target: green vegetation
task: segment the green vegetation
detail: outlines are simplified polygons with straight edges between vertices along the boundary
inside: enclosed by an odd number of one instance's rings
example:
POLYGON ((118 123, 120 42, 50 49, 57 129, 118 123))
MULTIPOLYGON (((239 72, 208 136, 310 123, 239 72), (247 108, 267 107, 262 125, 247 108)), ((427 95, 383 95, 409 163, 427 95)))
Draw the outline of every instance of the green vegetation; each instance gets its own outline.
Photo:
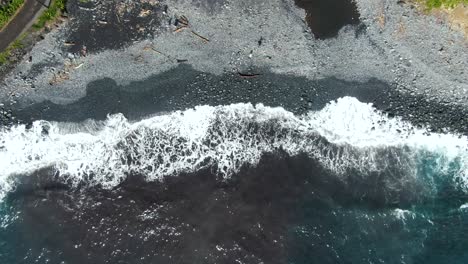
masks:
POLYGON ((38 29, 40 29, 44 27, 47 23, 48 22, 53 20, 58 17, 61 13, 65 11, 66 5, 66 0, 52 0, 52 2, 49 8, 39 17, 37 22, 33 25, 33 28, 38 29))
POLYGON ((10 19, 23 4, 24 2, 24 0, 12 0, 7 4, 1 7, 0 8, 0 29, 7 24, 10 19))
POLYGON ((456 6, 461 3, 468 4, 468 0, 424 0, 426 5, 428 9, 444 7, 452 8, 456 6))
POLYGON ((0 53, 0 65, 2 65, 8 63, 10 57, 15 50, 23 48, 23 46, 22 42, 23 36, 22 36, 9 45, 9 47, 4 51, 0 53))

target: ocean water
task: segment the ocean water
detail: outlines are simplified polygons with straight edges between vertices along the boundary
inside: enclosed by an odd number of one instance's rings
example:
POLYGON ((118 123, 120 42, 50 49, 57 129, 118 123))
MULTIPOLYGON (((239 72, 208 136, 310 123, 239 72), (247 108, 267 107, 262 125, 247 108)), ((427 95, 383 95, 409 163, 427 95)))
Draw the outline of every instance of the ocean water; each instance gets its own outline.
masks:
POLYGON ((80 123, 62 123, 43 120, 34 122, 32 126, 20 125, 0 130, 0 258, 3 263, 302 263, 468 263, 468 138, 462 135, 430 133, 396 117, 391 118, 353 97, 343 97, 326 105, 323 109, 296 116, 282 108, 248 104, 201 106, 186 110, 149 116, 131 122, 121 114, 110 115, 105 121, 88 120, 80 123))

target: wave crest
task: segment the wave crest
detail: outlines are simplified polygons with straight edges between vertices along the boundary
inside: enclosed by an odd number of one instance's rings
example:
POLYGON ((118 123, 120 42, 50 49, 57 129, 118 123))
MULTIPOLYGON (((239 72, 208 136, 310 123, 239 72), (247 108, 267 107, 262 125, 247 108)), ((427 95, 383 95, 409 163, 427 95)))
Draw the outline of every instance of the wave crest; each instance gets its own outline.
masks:
POLYGON ((28 130, 24 124, 0 131, 0 197, 13 189, 16 175, 28 174, 45 167, 53 167, 61 179, 74 185, 82 183, 110 188, 115 186, 132 173, 144 175, 148 180, 157 180, 184 172, 193 172, 212 165, 220 176, 227 178, 240 170, 245 164, 256 165, 264 153, 282 150, 292 156, 304 153, 317 160, 326 168, 344 177, 352 171, 363 177, 372 173, 404 174, 406 179, 430 178, 440 174, 451 174, 459 186, 468 189, 467 168, 467 137, 450 134, 429 134, 423 129, 418 129, 398 118, 390 118, 373 108, 371 104, 362 103, 351 97, 345 97, 329 103, 323 110, 298 116, 281 108, 273 108, 262 105, 238 104, 223 106, 201 106, 190 109, 152 117, 136 122, 130 122, 121 114, 112 115, 102 122, 89 120, 80 124, 37 121, 28 130), (432 171, 425 168, 426 164, 431 164, 432 171))

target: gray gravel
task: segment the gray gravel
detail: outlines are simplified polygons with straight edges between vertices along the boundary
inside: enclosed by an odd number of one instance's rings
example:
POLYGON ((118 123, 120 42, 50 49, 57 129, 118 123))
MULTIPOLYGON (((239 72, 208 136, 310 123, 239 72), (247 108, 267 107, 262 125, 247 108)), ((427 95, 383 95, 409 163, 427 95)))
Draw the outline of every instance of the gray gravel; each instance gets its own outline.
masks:
POLYGON ((358 9, 361 15, 362 24, 358 26, 344 26, 336 38, 316 41, 305 22, 305 12, 289 0, 178 0, 165 2, 168 8, 161 18, 168 20, 185 15, 189 21, 190 27, 179 32, 174 32, 175 26, 163 21, 155 37, 138 40, 124 48, 116 50, 107 50, 84 57, 77 54, 68 54, 64 45, 64 36, 70 28, 67 22, 44 38, 6 78, 1 85, 0 94, 2 101, 14 100, 18 106, 24 106, 47 99, 55 103, 68 103, 84 96, 89 82, 107 77, 113 79, 122 86, 132 81, 141 80, 176 67, 182 59, 196 70, 219 75, 225 73, 254 71, 259 69, 317 80, 329 77, 336 77, 343 80, 365 82, 373 78, 395 85, 395 89, 413 95, 423 95, 429 99, 464 107, 468 106, 468 43, 463 35, 433 17, 421 14, 408 4, 399 4, 395 1, 357 0, 358 9), (64 70, 68 72, 65 80, 50 84, 54 77, 64 70), (192 31, 208 39, 209 43, 194 35, 192 31))

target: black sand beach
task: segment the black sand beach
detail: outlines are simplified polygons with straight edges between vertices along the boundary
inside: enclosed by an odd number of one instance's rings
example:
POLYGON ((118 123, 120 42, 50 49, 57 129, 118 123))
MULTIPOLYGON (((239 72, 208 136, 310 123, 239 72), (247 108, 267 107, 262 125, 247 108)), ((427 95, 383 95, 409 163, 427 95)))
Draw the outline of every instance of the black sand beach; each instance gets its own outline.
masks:
POLYGON ((267 263, 290 264, 328 263, 467 263, 468 212, 468 110, 467 53, 461 33, 418 11, 412 3, 365 0, 295 0, 225 0, 131 1, 69 0, 67 21, 48 32, 0 82, 0 258, 6 263, 267 263))

